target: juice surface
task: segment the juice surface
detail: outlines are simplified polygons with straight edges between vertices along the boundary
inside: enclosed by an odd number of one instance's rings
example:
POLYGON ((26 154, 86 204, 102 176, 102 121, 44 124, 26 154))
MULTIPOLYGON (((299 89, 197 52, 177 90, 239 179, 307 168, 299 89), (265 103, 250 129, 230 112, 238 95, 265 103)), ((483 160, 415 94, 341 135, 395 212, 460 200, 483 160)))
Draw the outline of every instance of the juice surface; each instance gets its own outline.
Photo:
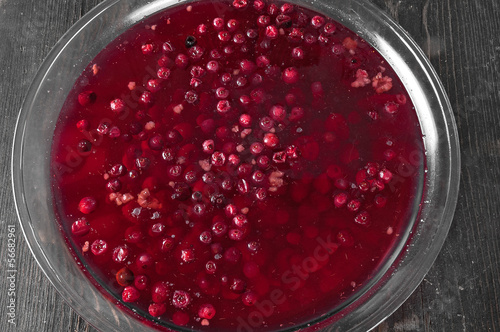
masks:
POLYGON ((241 1, 203 1, 180 5, 144 20, 116 39, 94 59, 76 82, 62 110, 54 135, 52 154, 53 195, 60 224, 77 257, 104 291, 150 320, 201 330, 226 331, 266 330, 293 327, 329 312, 367 284, 376 274, 408 228, 420 200, 425 157, 420 128, 412 102, 397 75, 376 50, 341 24, 310 10, 282 2, 241 1))

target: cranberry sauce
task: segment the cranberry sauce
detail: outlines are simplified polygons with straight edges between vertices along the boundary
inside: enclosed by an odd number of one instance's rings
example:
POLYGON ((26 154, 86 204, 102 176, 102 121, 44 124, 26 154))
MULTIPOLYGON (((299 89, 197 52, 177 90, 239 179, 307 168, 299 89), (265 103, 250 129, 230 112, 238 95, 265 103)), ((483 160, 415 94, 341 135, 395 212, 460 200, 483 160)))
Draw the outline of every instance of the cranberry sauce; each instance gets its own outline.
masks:
POLYGON ((284 328, 301 324, 331 311, 371 281, 408 230, 409 220, 418 207, 423 180, 424 151, 419 125, 411 100, 394 71, 373 48, 347 28, 315 12, 286 3, 239 0, 232 2, 202 1, 181 5, 147 19, 120 36, 98 55, 78 79, 63 108, 54 136, 52 167, 56 212, 71 245, 87 270, 113 296, 157 323, 169 322, 189 328, 215 331, 284 328))

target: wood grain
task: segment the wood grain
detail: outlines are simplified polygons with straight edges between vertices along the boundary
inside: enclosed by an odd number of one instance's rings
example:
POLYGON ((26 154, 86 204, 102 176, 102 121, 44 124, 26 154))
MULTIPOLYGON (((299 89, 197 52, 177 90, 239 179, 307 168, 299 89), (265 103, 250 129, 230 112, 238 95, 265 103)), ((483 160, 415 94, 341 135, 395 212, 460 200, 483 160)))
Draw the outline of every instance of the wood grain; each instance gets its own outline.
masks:
MULTIPOLYGON (((453 225, 443 249, 429 273, 419 287, 401 308, 377 327, 375 331, 500 331, 500 110, 500 2, 495 0, 372 0, 380 7, 397 20, 424 50, 442 81, 454 110, 459 131, 462 154, 462 173, 460 195, 453 225)), ((23 98, 36 71, 51 48, 70 26, 100 1, 54 0, 41 1, 27 0, 0 0, 0 138, 1 142, 0 183, 0 274, 0 331, 96 331, 65 304, 38 267, 25 243, 17 221, 10 185, 10 153, 15 122, 23 98), (7 225, 16 224, 17 254, 17 327, 8 323, 6 311, 8 283, 6 279, 6 252, 7 225)))

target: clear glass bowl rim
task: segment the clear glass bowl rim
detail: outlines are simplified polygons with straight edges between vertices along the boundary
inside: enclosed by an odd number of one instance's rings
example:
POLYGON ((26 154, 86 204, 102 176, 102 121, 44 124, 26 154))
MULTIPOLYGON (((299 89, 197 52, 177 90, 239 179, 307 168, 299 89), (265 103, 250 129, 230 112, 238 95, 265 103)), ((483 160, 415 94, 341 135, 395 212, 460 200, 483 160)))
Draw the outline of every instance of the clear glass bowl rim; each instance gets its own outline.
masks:
MULTIPOLYGON (((395 311, 411 294, 420 283, 432 265, 443 244, 451 224, 457 200, 460 175, 460 155, 457 129, 450 104, 443 87, 436 73, 420 48, 405 31, 380 9, 366 0, 337 1, 291 0, 298 3, 326 13, 333 8, 339 16, 333 17, 368 41, 387 58, 388 47, 396 49, 411 71, 418 79, 421 90, 433 93, 426 95, 427 113, 422 111, 416 102, 416 108, 424 133, 424 139, 428 153, 428 169, 421 211, 417 226, 396 263, 368 293, 361 303, 356 302, 340 320, 331 322, 325 321, 332 330, 351 331, 370 330, 395 311), (381 38, 388 41, 387 45, 380 42, 381 38), (430 113, 433 119, 427 119, 430 113)), ((72 41, 94 25, 104 26, 103 31, 110 33, 109 42, 141 17, 131 20, 130 13, 122 12, 125 8, 134 9, 146 7, 153 11, 186 1, 167 0, 151 2, 159 7, 152 6, 150 1, 138 0, 107 0, 95 7, 74 25, 68 31, 53 48, 38 71, 23 103, 17 122, 12 154, 12 176, 15 204, 22 229, 33 256, 49 280, 71 307, 92 325, 103 331, 149 329, 147 326, 118 309, 111 303, 80 273, 82 288, 77 291, 61 274, 62 269, 74 264, 66 252, 64 263, 49 253, 52 244, 41 235, 36 216, 41 211, 38 205, 34 208, 26 192, 28 187, 25 179, 34 177, 29 166, 34 163, 26 152, 36 135, 31 131, 33 124, 30 118, 47 85, 47 77, 65 54, 72 41), (101 19, 114 10, 119 14, 120 24, 114 25, 101 19), (82 292, 90 292, 97 305, 84 305, 82 292)), ((402 59, 387 59, 398 72, 396 64, 402 59)), ((77 65, 85 67, 93 56, 77 65)), ((413 98, 414 91, 409 91, 413 98)))

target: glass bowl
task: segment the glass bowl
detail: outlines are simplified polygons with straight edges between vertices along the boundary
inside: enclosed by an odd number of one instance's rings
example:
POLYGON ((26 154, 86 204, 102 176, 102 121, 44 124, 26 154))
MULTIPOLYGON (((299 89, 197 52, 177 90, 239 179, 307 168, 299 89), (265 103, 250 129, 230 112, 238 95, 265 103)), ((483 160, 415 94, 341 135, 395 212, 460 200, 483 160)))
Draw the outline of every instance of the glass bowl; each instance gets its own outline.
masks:
MULTIPOLYGON (((50 281, 70 306, 88 322, 102 331, 119 331, 156 330, 153 326, 145 325, 134 312, 126 312, 105 296, 86 276, 68 249, 54 214, 51 190, 50 167, 50 153, 55 124, 67 96, 74 83, 91 60, 107 45, 119 35, 144 18, 164 9, 188 1, 168 0, 153 1, 139 0, 108 0, 95 7, 69 30, 56 45, 43 63, 28 92, 18 119, 13 149, 12 176, 16 208, 25 237, 34 257, 50 281)), ((392 313, 409 297, 431 267, 441 248, 451 224, 458 194, 460 159, 457 131, 449 101, 435 72, 419 47, 392 19, 367 0, 292 0, 288 1, 324 13, 353 31, 379 51, 394 69, 405 86, 414 104, 419 119, 426 151, 426 168, 424 189, 419 212, 405 238, 391 255, 388 267, 364 294, 335 312, 295 328, 309 329, 327 326, 336 331, 353 331, 370 330, 392 313)))

